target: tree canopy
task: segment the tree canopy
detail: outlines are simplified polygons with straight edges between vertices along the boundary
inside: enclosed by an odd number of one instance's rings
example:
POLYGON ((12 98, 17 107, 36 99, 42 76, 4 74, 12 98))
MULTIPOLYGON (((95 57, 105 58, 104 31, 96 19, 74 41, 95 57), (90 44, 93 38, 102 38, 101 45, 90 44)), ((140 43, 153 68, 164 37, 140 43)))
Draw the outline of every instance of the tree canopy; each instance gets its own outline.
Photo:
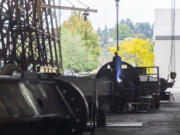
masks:
POLYGON ((97 68, 99 64, 100 49, 100 45, 99 38, 98 34, 94 31, 90 21, 85 21, 83 15, 82 15, 79 13, 73 12, 69 19, 62 24, 62 29, 64 29, 64 33, 61 35, 65 35, 62 38, 62 45, 64 48, 64 61, 65 69, 71 69, 75 70, 79 72, 84 71, 90 71, 97 68), (68 66, 71 65, 70 67, 68 66), (72 58, 73 56, 73 60, 72 58))
POLYGON ((98 28, 97 32, 99 35, 100 39, 101 47, 106 47, 106 46, 108 43, 109 36, 111 31, 112 30, 107 28, 109 27, 105 26, 104 29, 101 30, 101 28, 98 28))
POLYGON ((136 23, 135 28, 135 33, 140 35, 141 34, 142 35, 143 34, 145 38, 152 38, 153 32, 153 31, 149 23, 136 23))
MULTIPOLYGON (((126 24, 120 23, 119 26, 119 35, 118 39, 121 40, 123 40, 127 37, 131 37, 132 35, 130 27, 126 24)), ((112 36, 114 40, 117 40, 117 33, 116 35, 117 31, 116 27, 115 26, 112 30, 111 35, 110 33, 111 38, 112 36)))
MULTIPOLYGON (((150 24, 145 22, 141 23, 137 23, 133 24, 133 22, 129 19, 124 20, 123 18, 119 24, 119 38, 117 39, 121 40, 124 40, 125 38, 132 37, 134 38, 135 37, 146 39, 148 39, 146 38, 152 39, 153 33, 153 26, 150 26, 150 24)), ((97 31, 101 39, 101 44, 103 48, 105 46, 109 43, 107 42, 109 37, 113 38, 115 41, 117 38, 116 33, 117 30, 116 26, 112 28, 107 29, 109 28, 106 27, 103 29, 98 28, 98 31, 97 31)))
MULTIPOLYGON (((141 39, 137 38, 135 38, 131 41, 130 41, 127 39, 121 43, 119 45, 120 50, 119 48, 118 54, 122 57, 122 60, 136 66, 154 66, 154 55, 152 49, 153 51, 153 43, 148 40, 141 39)), ((113 54, 117 51, 116 48, 117 47, 110 47, 109 49, 112 54, 113 54)))

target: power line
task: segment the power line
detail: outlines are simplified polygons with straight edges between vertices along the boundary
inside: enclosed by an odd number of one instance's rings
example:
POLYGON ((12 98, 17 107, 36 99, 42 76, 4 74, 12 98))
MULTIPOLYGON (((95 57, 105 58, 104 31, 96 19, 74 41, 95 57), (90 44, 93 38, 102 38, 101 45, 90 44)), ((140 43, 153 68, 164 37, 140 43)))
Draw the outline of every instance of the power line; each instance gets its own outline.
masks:
POLYGON ((74 7, 74 5, 70 0, 66 0, 70 5, 74 7))
POLYGON ((89 6, 81 1, 79 0, 75 0, 78 2, 82 5, 87 8, 89 8, 89 6))

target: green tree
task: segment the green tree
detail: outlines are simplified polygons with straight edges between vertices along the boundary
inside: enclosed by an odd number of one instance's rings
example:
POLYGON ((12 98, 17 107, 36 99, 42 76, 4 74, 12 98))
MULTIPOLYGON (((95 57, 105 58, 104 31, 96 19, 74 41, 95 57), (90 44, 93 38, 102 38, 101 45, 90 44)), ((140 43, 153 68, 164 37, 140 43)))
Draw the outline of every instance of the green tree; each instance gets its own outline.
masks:
POLYGON ((62 28, 62 38, 61 36, 62 51, 63 57, 64 69, 68 69, 76 71, 76 72, 89 71, 96 68, 97 63, 93 62, 93 56, 90 54, 88 54, 87 60, 86 57, 87 55, 85 51, 84 52, 83 43, 81 39, 81 36, 79 34, 75 34, 71 33, 68 29, 64 28, 62 28), (88 60, 88 64, 87 62, 88 60))
POLYGON ((131 34, 134 34, 135 32, 135 30, 133 22, 128 18, 128 19, 120 21, 122 22, 120 23, 124 24, 128 25, 131 31, 131 34))
MULTIPOLYGON (((131 31, 131 30, 127 24, 121 23, 119 25, 119 37, 118 38, 119 40, 123 40, 127 37, 131 37, 132 36, 131 31)), ((115 26, 112 30, 111 34, 110 35, 115 41, 117 38, 116 33, 117 29, 115 26)))
POLYGON ((81 47, 83 50, 80 51, 82 52, 80 53, 85 54, 83 58, 87 59, 84 61, 86 65, 86 68, 84 68, 84 71, 90 71, 98 67, 99 63, 100 49, 99 37, 97 33, 94 31, 90 21, 89 20, 85 21, 83 16, 79 13, 73 12, 69 19, 63 23, 62 27, 65 28, 73 34, 71 35, 80 35, 81 47))
POLYGON ((106 46, 108 43, 109 36, 111 29, 108 29, 107 25, 106 27, 105 25, 104 29, 101 30, 101 28, 98 28, 97 33, 99 34, 100 38, 101 47, 104 47, 102 48, 106 47, 106 46))
POLYGON ((76 34, 77 35, 70 33, 71 32, 66 29, 66 28, 62 28, 62 32, 61 41, 62 47, 63 63, 64 69, 69 69, 74 70, 78 72, 82 71, 84 69, 83 64, 84 60, 81 59, 84 58, 83 54, 81 52, 85 51, 84 50, 82 47, 82 44, 80 35, 76 34))
MULTIPOLYGON (((137 23, 134 25, 132 21, 129 19, 125 19, 127 20, 121 20, 121 22, 119 24, 119 40, 123 40, 128 37, 135 37, 142 38, 144 39, 149 38, 151 39, 153 35, 153 26, 149 26, 151 25, 148 23, 137 23)), ((116 34, 116 28, 115 26, 112 30, 112 31, 110 35, 110 36, 114 38, 115 41, 117 39, 116 34)))
POLYGON ((136 23, 135 26, 135 31, 138 36, 139 37, 143 37, 144 34, 145 36, 145 38, 152 38, 153 32, 153 30, 149 23, 136 23))

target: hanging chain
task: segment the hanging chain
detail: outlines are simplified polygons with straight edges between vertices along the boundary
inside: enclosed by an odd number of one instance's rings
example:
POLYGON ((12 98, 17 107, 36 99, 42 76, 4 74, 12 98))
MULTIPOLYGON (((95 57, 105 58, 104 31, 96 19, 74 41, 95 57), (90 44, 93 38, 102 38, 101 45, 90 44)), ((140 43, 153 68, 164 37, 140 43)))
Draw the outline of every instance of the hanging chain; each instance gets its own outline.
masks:
POLYGON ((117 51, 119 51, 119 23, 118 25, 119 21, 119 0, 116 0, 116 4, 117 18, 117 51))
POLYGON ((176 17, 175 0, 172 0, 171 11, 171 52, 170 57, 169 70, 171 79, 175 80, 176 76, 176 55, 175 50, 176 52, 175 47, 175 25, 176 17))

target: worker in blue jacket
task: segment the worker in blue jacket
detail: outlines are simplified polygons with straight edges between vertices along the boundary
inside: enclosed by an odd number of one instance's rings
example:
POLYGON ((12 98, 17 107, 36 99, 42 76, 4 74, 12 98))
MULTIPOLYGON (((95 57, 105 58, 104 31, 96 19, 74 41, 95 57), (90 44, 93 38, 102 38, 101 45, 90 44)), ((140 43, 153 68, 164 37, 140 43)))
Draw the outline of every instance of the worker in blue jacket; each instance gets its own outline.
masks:
POLYGON ((117 54, 119 53, 115 52, 115 55, 113 59, 113 62, 115 66, 116 70, 116 80, 119 84, 122 80, 121 81, 122 72, 122 67, 121 69, 122 62, 121 57, 117 54))

